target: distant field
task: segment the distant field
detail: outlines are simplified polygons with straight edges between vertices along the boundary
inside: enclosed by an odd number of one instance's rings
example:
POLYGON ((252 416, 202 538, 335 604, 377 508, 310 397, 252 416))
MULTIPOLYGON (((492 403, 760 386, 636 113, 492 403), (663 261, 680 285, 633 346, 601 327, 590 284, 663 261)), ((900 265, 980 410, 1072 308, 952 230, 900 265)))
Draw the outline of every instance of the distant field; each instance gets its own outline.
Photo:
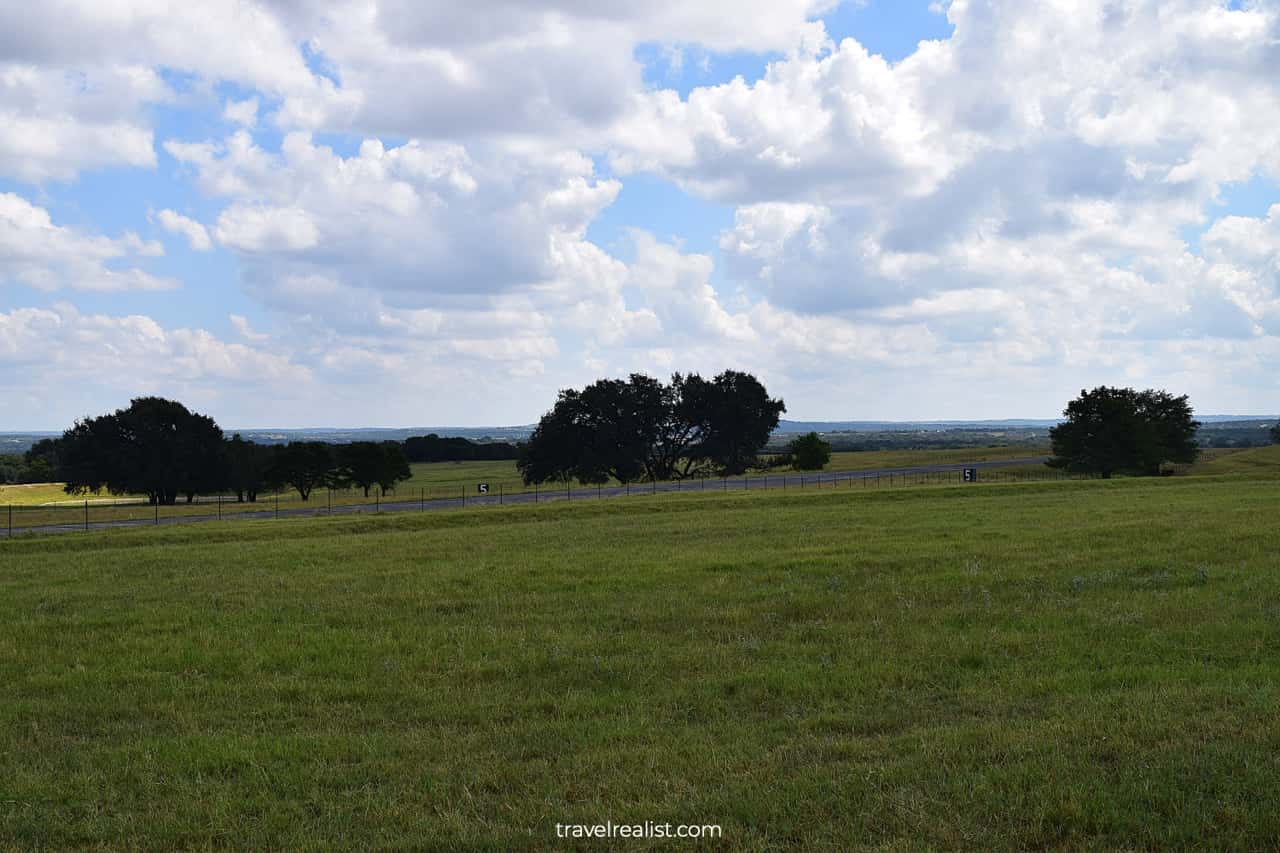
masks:
POLYGON ((1270 849, 1280 835, 1280 562, 1280 480, 1187 477, 880 490, 740 491, 393 516, 193 526, 0 540, 0 847, 554 849, 556 822, 646 821, 723 824, 725 838, 702 849, 1270 849))
MULTIPOLYGON (((23 506, 65 501, 75 499, 64 492, 60 483, 43 483, 41 484, 0 485, 0 504, 11 504, 23 506)), ((100 498, 103 496, 90 496, 90 498, 100 498)))
POLYGON ((842 452, 834 453, 826 470, 865 470, 879 468, 904 467, 1004 460, 1050 456, 1050 448, 1036 445, 989 448, 971 448, 936 450, 876 451, 842 452))
POLYGON ((1280 475, 1280 444, 1265 447, 1231 450, 1206 451, 1201 460, 1190 470, 1191 474, 1236 474, 1270 476, 1280 475))
MULTIPOLYGON (((120 498, 124 505, 112 506, 115 500, 109 495, 68 496, 58 483, 29 486, 0 486, 0 514, 10 505, 15 507, 15 526, 73 523, 82 517, 83 502, 88 499, 93 521, 121 521, 150 519, 156 510, 136 495, 120 498)), ((387 495, 387 500, 412 501, 476 496, 479 483, 488 483, 492 494, 514 494, 533 490, 522 483, 514 460, 447 463, 418 463, 411 466, 414 475, 387 495)), ((1045 448, 1017 447, 987 449, 851 452, 834 454, 826 470, 859 470, 1031 457, 1047 454, 1045 448)), ((224 502, 220 508, 210 505, 208 497, 193 505, 182 503, 161 509, 163 515, 206 515, 220 511, 224 516, 244 512, 261 512, 276 507, 276 495, 267 492, 255 504, 224 502)), ((367 500, 361 490, 315 491, 309 504, 304 504, 293 490, 279 494, 279 506, 285 510, 291 507, 362 504, 377 499, 376 487, 367 500)), ((788 473, 779 469, 772 476, 788 473)), ((1029 473, 1019 468, 1017 473, 1029 473)))

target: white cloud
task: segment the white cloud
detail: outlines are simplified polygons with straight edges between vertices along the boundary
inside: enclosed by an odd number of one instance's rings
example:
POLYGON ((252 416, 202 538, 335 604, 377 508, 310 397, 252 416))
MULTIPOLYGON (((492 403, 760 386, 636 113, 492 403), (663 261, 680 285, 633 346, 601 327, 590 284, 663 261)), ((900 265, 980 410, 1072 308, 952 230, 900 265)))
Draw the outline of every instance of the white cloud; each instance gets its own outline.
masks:
MULTIPOLYGON (((890 413, 938 414, 951 404, 978 415, 1015 402, 1043 415, 1088 381, 1178 382, 1229 401, 1251 386, 1275 399, 1275 380, 1260 366, 1277 351, 1277 215, 1205 219, 1229 181, 1280 179, 1280 8, 1272 1, 1228 5, 1212 0, 1084 0, 1074 3, 956 0, 942 5, 956 34, 891 63, 850 39, 834 45, 810 18, 832 5, 822 0, 746 0, 726 15, 723 4, 494 0, 477 4, 290 0, 203 3, 177 16, 158 0, 109 5, 68 0, 0 15, 0 175, 32 182, 68 180, 85 168, 156 165, 148 105, 162 102, 239 125, 225 140, 165 140, 163 147, 200 191, 223 205, 207 226, 166 208, 156 221, 200 250, 218 245, 235 255, 241 287, 272 314, 269 338, 236 314, 229 322, 246 346, 305 340, 287 353, 355 401, 433 385, 469 411, 507 411, 476 396, 490 376, 513 412, 601 370, 752 367, 827 411, 839 394, 890 413), (640 171, 672 180, 691 194, 735 208, 715 258, 656 240, 666 211, 647 210, 618 258, 588 240, 589 227, 640 171), (645 84, 636 46, 654 46, 673 63, 715 51, 775 51, 780 57, 757 83, 739 79, 680 95, 645 84), (319 142, 330 131, 365 139, 357 153, 337 153, 319 142), (1010 403, 1008 387, 1040 389, 1010 403), (1212 224, 1194 250, 1187 232, 1212 224), (598 174, 602 158, 621 179, 598 174)), ((137 267, 161 247, 127 231, 116 240, 52 222, 47 212, 16 196, 0 196, 0 278, 51 290, 172 286, 137 267)))
POLYGON ((204 225, 196 221, 169 209, 164 209, 159 212, 156 217, 162 227, 169 231, 184 236, 193 250, 200 251, 207 251, 212 249, 212 242, 204 225))
POLYGON ((228 318, 232 325, 240 336, 245 339, 254 343, 263 343, 270 340, 270 336, 266 334, 257 332, 253 329, 248 319, 242 315, 234 314, 230 314, 228 318))
POLYGON ((219 243, 242 253, 250 286, 262 297, 297 310, 338 312, 350 319, 346 306, 316 304, 314 287, 298 289, 292 283, 308 281, 328 289, 366 290, 405 308, 466 304, 552 280, 557 273, 557 246, 582 241, 587 224, 616 196, 619 184, 594 178, 591 161, 576 152, 515 146, 481 147, 476 155, 461 146, 413 141, 391 149, 367 140, 356 155, 344 158, 300 132, 286 136, 280 154, 266 152, 241 132, 223 143, 165 143, 169 153, 196 170, 197 182, 209 193, 230 198, 213 231, 219 243))
POLYGON ((224 107, 223 117, 230 121, 251 129, 257 125, 259 104, 258 98, 253 97, 240 101, 228 100, 224 107))
POLYGON ((158 243, 142 241, 136 234, 129 233, 118 239, 88 234, 76 228, 55 224, 46 210, 13 193, 0 193, 0 283, 13 282, 48 291, 67 289, 89 291, 166 290, 178 287, 179 283, 171 279, 155 276, 137 267, 113 268, 110 264, 134 255, 153 256, 162 253, 158 243))
POLYGON ((291 401, 313 389, 312 372, 284 355, 224 341, 203 329, 166 328, 148 316, 86 314, 65 303, 48 308, 17 308, 0 314, 0 386, 4 389, 10 428, 44 428, 60 425, 69 426, 74 418, 123 406, 130 397, 151 393, 174 396, 202 410, 252 413, 254 400, 291 401), (50 395, 50 386, 67 390, 50 395))

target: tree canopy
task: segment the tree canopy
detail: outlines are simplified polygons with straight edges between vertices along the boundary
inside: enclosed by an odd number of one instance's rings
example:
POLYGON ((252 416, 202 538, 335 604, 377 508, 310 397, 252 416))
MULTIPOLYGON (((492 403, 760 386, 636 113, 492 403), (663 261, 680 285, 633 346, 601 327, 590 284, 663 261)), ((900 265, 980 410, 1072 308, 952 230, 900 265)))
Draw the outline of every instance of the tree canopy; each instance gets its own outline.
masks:
POLYGON ((238 501, 256 502, 258 493, 266 489, 274 458, 271 447, 244 440, 241 435, 237 434, 225 442, 224 451, 226 470, 226 486, 235 492, 238 501))
POLYGON ((519 458, 520 449, 518 445, 506 442, 486 441, 474 441, 461 437, 442 437, 433 433, 425 436, 412 437, 405 439, 403 446, 405 455, 410 462, 430 462, 488 460, 513 460, 519 458))
POLYGON ((831 444, 823 440, 817 432, 811 432, 793 439, 788 446, 788 450, 793 462, 793 466, 798 470, 822 470, 830 461, 832 449, 831 444))
POLYGON ((527 483, 575 479, 585 483, 601 483, 613 478, 620 482, 685 477, 709 471, 738 474, 754 461, 786 409, 781 400, 770 399, 762 384, 752 375, 727 370, 709 382, 698 375, 674 374, 669 384, 637 372, 626 380, 602 379, 581 390, 562 390, 552 410, 543 416, 524 448, 518 464, 527 483))
POLYGON ((1065 422, 1050 429, 1054 458, 1049 464, 1074 472, 1097 474, 1108 479, 1114 474, 1157 474, 1164 463, 1192 463, 1198 458, 1199 448, 1194 438, 1199 427, 1186 396, 1176 397, 1163 390, 1142 390, 1101 386, 1072 399, 1064 412, 1065 422))
POLYGON ((192 499, 197 492, 219 488, 223 475, 221 430, 211 418, 191 412, 179 402, 153 397, 135 398, 128 407, 107 415, 81 420, 63 434, 54 447, 43 450, 56 459, 67 493, 105 490, 113 494, 146 493, 152 503, 173 504, 180 494, 192 499))
POLYGON ((336 468, 333 448, 327 443, 315 441, 303 441, 274 446, 274 458, 268 472, 267 485, 272 488, 290 487, 297 491, 302 501, 307 501, 315 488, 337 485, 336 468))
POLYGON ((371 487, 378 486, 383 493, 393 490, 396 483, 410 478, 412 473, 402 445, 394 441, 380 442, 355 442, 337 447, 336 461, 341 473, 341 478, 363 489, 364 496, 369 497, 371 487))

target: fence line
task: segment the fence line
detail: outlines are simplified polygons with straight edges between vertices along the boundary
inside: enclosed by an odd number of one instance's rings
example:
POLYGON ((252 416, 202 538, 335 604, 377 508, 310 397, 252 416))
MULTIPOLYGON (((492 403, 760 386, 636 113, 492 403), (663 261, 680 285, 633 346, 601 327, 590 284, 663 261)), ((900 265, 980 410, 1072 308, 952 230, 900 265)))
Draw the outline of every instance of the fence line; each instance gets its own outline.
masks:
MULTIPOLYGON (((389 512, 426 511, 450 507, 489 506, 562 499, 570 501, 584 497, 605 498, 708 490, 708 477, 699 475, 696 488, 684 488, 689 481, 646 481, 635 491, 630 483, 614 485, 564 483, 564 492, 541 493, 538 485, 517 484, 514 491, 501 482, 484 494, 470 495, 467 486, 450 498, 444 489, 434 492, 420 486, 416 495, 401 496, 392 490, 371 489, 372 501, 361 500, 356 490, 326 490, 324 501, 287 499, 282 509, 280 491, 253 501, 239 501, 225 495, 204 496, 202 500, 165 506, 128 499, 112 501, 90 500, 59 506, 6 505, 4 534, 8 536, 30 531, 60 531, 231 519, 252 519, 389 512)), ((978 483, 964 483, 963 468, 926 471, 904 470, 795 473, 748 475, 738 478, 721 477, 721 491, 729 491, 731 483, 739 480, 742 491, 795 488, 821 490, 854 489, 856 480, 864 490, 937 485, 971 485, 1089 479, 1056 471, 1001 471, 1001 462, 978 467, 978 483)))

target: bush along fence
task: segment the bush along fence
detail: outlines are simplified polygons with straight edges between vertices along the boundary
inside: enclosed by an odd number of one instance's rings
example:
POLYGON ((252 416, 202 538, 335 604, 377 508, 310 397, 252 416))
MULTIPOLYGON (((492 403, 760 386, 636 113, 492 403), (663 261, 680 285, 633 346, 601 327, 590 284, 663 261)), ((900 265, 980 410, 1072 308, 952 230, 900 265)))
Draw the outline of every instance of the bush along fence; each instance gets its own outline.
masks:
POLYGON ((936 470, 901 469, 878 471, 775 473, 730 477, 700 477, 681 480, 589 485, 570 483, 528 485, 521 482, 461 482, 383 492, 375 488, 367 499, 360 490, 316 490, 306 502, 294 492, 260 495, 255 502, 240 502, 233 496, 199 496, 193 502, 165 505, 148 503, 145 499, 104 499, 89 497, 39 505, 3 505, 0 510, 0 536, 32 532, 53 532, 238 519, 271 519, 386 512, 408 512, 457 508, 695 492, 773 490, 840 490, 1051 481, 1085 478, 1042 467, 1000 469, 1000 463, 978 463, 977 467, 936 470))

